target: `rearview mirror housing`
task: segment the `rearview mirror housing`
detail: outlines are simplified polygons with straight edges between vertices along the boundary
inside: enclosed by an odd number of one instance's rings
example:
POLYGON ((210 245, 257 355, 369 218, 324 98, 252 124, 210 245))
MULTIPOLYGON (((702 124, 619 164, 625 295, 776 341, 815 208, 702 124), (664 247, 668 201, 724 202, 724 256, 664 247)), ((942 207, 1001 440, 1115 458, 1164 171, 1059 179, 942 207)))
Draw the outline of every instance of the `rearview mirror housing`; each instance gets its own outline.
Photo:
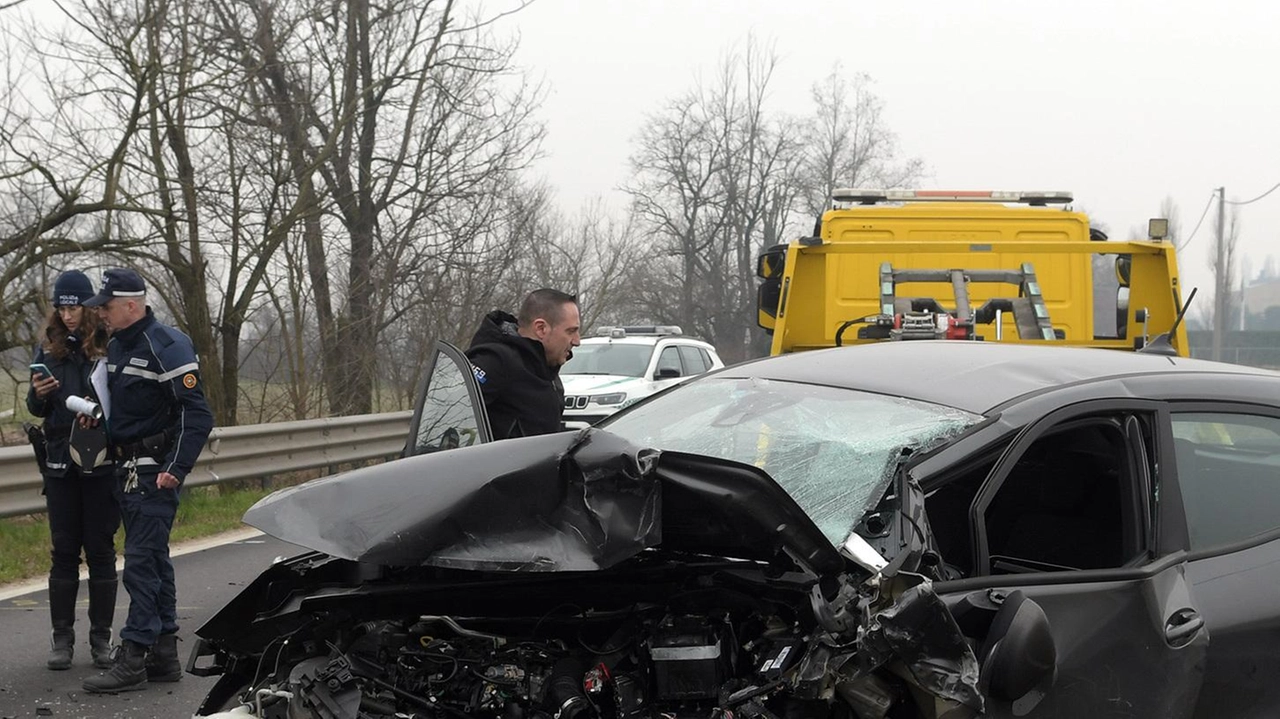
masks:
POLYGON ((1038 687, 1047 689, 1056 677, 1056 646, 1047 617, 1039 605, 1019 590, 1010 593, 1005 599, 993 620, 979 659, 981 682, 985 694, 999 701, 1015 701, 1038 687))

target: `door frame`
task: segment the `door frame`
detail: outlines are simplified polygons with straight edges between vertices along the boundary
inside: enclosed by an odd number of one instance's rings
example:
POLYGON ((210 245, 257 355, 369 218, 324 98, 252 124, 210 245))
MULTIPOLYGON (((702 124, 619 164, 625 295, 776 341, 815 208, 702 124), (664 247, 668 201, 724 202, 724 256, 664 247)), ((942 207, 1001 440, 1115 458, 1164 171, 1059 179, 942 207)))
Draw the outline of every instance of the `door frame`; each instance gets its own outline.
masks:
POLYGON ((425 402, 436 367, 442 357, 454 363, 462 375, 479 433, 477 445, 494 441, 483 397, 474 373, 474 368, 461 349, 443 340, 436 340, 433 345, 433 351, 426 367, 422 383, 416 396, 416 400, 402 457, 414 456, 425 402))

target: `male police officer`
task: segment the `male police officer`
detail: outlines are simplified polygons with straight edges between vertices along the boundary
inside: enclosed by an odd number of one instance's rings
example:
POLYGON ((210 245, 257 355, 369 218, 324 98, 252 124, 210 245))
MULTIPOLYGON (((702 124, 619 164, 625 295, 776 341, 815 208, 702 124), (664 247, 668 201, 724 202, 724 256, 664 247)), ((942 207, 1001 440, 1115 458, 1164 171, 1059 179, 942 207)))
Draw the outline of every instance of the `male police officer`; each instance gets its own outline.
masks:
POLYGON ((212 428, 214 420, 201 390, 198 363, 191 340, 179 331, 159 323, 146 303, 145 285, 139 274, 129 269, 107 269, 100 292, 83 304, 96 308, 111 334, 106 361, 108 396, 106 422, 111 451, 117 467, 116 492, 126 533, 123 582, 130 598, 129 611, 112 669, 84 681, 86 691, 111 693, 145 688, 147 681, 179 681, 182 670, 177 654, 176 586, 167 542, 178 505, 181 484, 192 468, 212 428))
POLYGON ((486 315, 467 352, 482 393, 495 440, 557 432, 562 428, 564 393, 558 370, 572 356, 572 348, 580 344, 580 313, 575 296, 552 289, 539 289, 529 294, 522 303, 518 317, 496 310, 486 315))

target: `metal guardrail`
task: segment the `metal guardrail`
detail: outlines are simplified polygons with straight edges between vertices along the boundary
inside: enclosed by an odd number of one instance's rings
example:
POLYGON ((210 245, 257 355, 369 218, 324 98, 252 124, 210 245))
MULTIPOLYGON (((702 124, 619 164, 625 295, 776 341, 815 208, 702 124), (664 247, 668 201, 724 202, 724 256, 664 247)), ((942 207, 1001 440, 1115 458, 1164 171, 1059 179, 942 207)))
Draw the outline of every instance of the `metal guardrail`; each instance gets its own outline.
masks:
MULTIPOLYGON (((264 478, 294 471, 393 457, 403 451, 412 412, 398 412, 219 428, 215 428, 193 470, 184 482, 185 486, 200 486, 229 481, 264 478)), ((37 469, 32 447, 25 446, 0 448, 0 518, 45 512, 45 502, 40 493, 42 479, 37 469)))

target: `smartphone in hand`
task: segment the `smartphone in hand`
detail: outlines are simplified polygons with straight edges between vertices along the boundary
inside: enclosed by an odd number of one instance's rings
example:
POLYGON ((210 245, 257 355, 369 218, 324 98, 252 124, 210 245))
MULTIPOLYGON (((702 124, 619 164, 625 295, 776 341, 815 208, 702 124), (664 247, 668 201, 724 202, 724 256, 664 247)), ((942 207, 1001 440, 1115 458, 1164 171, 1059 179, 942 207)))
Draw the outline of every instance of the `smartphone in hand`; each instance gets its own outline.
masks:
POLYGON ((53 376, 49 368, 44 363, 33 363, 28 366, 33 375, 39 375, 38 379, 45 379, 53 376))

